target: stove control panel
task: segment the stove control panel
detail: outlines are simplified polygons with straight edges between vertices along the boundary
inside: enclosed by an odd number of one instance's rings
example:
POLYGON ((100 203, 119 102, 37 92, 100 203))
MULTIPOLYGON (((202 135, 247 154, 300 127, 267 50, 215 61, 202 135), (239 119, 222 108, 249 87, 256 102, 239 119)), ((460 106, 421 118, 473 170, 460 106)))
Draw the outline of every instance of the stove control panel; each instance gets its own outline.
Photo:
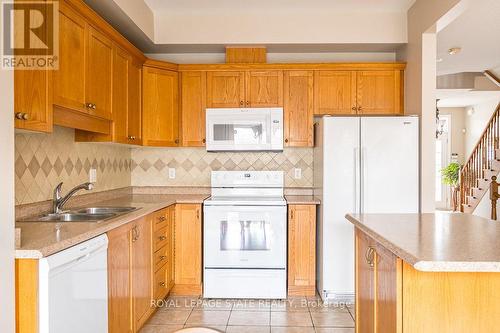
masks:
POLYGON ((211 186, 214 187, 275 187, 279 188, 284 186, 284 171, 212 171, 211 176, 211 186))

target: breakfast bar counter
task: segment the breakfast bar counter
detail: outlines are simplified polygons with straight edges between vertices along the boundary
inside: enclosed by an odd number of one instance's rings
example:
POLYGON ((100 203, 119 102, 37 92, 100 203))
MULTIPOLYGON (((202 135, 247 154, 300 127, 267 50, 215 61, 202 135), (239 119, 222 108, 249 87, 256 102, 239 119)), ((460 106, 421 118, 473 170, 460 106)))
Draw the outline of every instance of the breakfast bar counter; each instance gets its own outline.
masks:
POLYGON ((472 215, 459 213, 435 213, 431 214, 349 214, 345 216, 355 227, 356 313, 356 332, 492 332, 498 330, 498 318, 500 318, 500 223, 472 215))

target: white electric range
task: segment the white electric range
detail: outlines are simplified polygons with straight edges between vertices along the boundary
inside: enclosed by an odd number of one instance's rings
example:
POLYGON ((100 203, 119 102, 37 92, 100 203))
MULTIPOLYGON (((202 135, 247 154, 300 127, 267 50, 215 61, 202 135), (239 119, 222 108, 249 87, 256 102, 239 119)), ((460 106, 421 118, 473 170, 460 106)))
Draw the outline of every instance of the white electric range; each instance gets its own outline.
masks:
POLYGON ((211 177, 211 197, 204 202, 204 282, 203 294, 205 298, 241 298, 282 299, 286 298, 287 226, 286 213, 287 215, 286 202, 283 195, 284 175, 282 171, 213 171, 211 177))

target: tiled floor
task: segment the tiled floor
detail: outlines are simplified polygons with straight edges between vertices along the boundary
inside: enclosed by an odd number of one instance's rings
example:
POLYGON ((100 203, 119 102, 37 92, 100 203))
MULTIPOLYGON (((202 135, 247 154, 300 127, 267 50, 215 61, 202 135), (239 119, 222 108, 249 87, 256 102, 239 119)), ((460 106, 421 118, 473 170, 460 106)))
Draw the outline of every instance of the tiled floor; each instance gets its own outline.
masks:
POLYGON ((204 300, 200 298, 178 297, 170 297, 160 304, 157 312, 146 324, 140 333, 170 333, 185 327, 208 327, 216 329, 221 332, 236 333, 342 333, 354 333, 353 306, 348 307, 336 304, 327 306, 322 303, 318 297, 310 298, 291 298, 285 301, 269 300, 204 300))

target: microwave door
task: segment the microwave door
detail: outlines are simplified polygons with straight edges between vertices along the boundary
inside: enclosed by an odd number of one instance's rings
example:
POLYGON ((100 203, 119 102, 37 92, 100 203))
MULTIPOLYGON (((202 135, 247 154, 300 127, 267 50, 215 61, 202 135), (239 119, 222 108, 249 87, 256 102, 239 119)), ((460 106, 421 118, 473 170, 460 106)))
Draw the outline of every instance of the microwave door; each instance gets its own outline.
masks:
POLYGON ((209 145, 206 147, 210 150, 235 150, 236 148, 239 150, 259 150, 268 149, 270 145, 270 134, 268 129, 266 128, 267 122, 258 120, 232 121, 225 120, 223 121, 214 120, 209 122, 209 145))

